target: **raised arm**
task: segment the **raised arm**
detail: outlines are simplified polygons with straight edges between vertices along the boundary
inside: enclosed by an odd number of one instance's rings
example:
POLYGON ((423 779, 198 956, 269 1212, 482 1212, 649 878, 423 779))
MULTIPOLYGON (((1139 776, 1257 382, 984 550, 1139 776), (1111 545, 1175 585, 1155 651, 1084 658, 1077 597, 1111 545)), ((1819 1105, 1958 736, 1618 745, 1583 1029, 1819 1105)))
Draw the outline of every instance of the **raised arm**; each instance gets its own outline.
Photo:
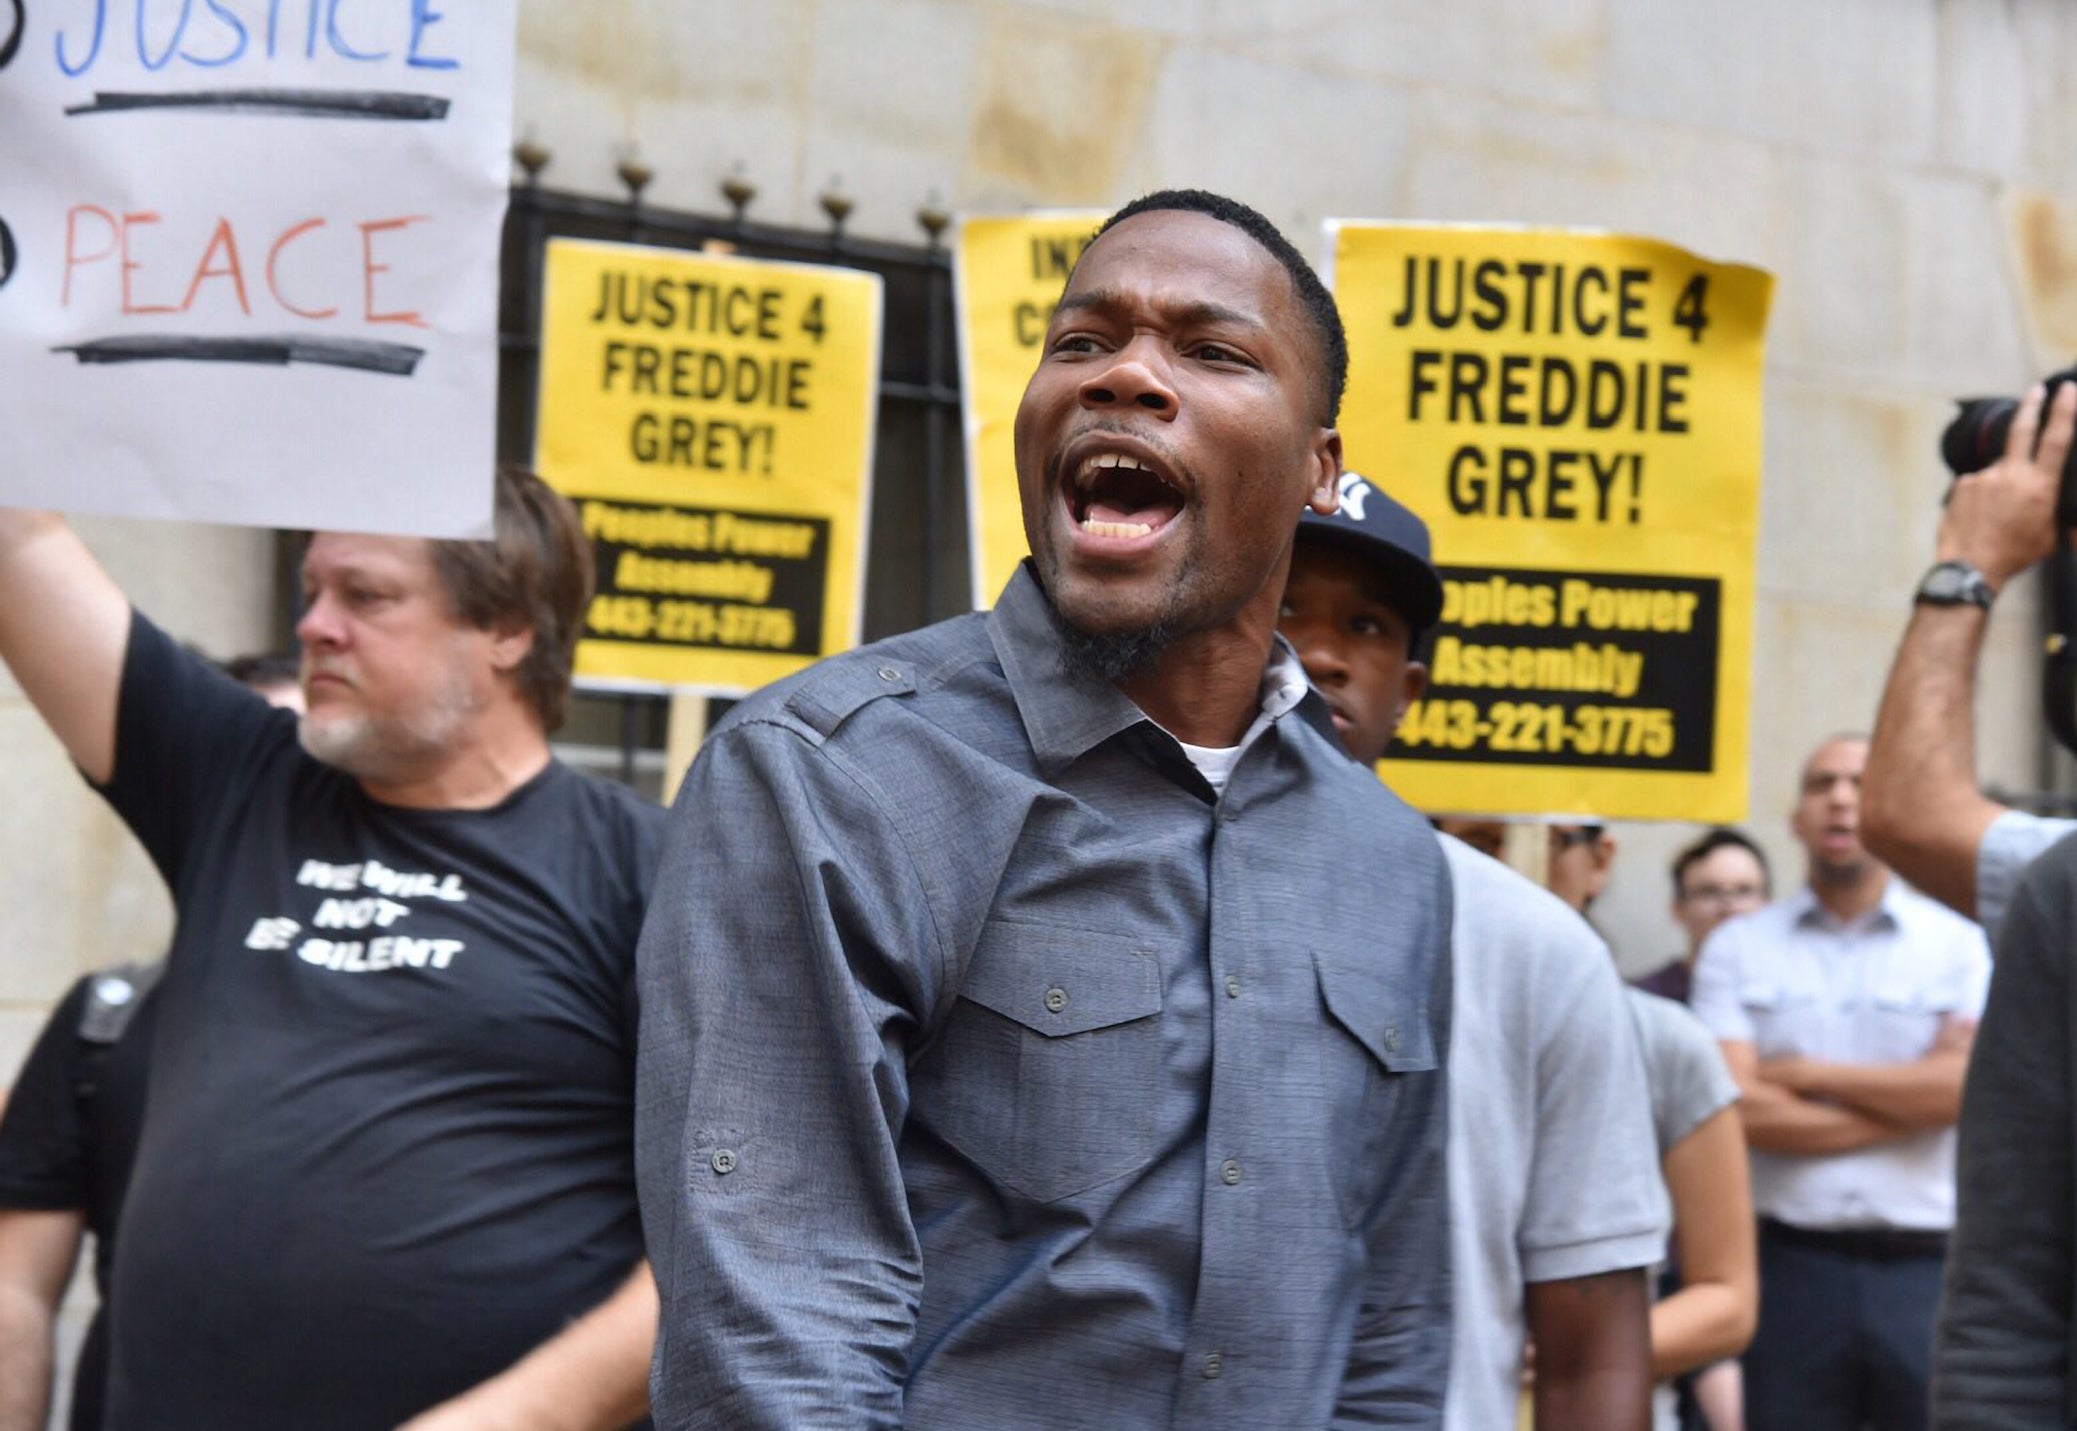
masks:
MULTIPOLYGON (((1979 660, 1989 613, 1974 604, 1915 608, 1884 691, 1863 777, 1863 833, 1870 849, 1911 883, 1967 916, 1976 916, 1977 853, 1985 833, 2004 808, 1980 793, 1974 759, 1974 702, 1979 660)), ((2077 416, 2077 383, 2059 388, 2042 431, 2042 393, 2038 387, 2024 398, 1999 463, 1956 482, 1939 529, 1936 559, 1968 562, 1997 590, 2053 551, 2055 499, 2077 416)))
POLYGON ((723 1425, 742 1430, 898 1427, 921 1286, 921 1259, 896 1148, 908 1107, 907 1048, 937 988, 941 942, 890 802, 835 765, 835 757, 792 728, 752 723, 718 731, 693 766, 681 792, 639 955, 642 1021, 637 1099, 637 1162, 646 1236, 663 1303, 653 1387, 659 1425, 723 1425))
POLYGON ((53 1333, 57 1312, 82 1241, 84 1216, 77 1210, 46 1211, 0 1210, 0 1431, 44 1431, 49 1405, 53 1364, 53 1333))
POLYGON ((96 783, 105 783, 114 773, 117 698, 130 621, 130 603, 69 526, 55 514, 0 508, 0 653, 23 690, 83 772, 96 783))
POLYGON ((410 1421, 400 1431, 581 1431, 621 1431, 648 1411, 648 1379, 657 1323, 657 1292, 646 1262, 612 1297, 500 1375, 410 1421))

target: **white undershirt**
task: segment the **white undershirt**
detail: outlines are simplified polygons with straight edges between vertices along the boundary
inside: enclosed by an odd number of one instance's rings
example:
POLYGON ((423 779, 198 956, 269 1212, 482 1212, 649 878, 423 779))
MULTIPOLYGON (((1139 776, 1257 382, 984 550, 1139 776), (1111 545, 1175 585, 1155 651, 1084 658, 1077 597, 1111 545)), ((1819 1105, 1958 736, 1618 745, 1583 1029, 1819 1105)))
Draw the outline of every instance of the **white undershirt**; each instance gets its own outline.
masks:
POLYGON ((1233 769, 1248 745, 1266 723, 1258 719, 1241 744, 1225 748, 1202 747, 1179 741, 1182 749, 1202 776, 1217 794, 1222 794, 1233 769))
POLYGON ((1289 646, 1279 637, 1274 643, 1263 677, 1258 715, 1236 745, 1221 748, 1197 746, 1178 740, 1179 746, 1217 795, 1222 795, 1233 770, 1244 753, 1274 721, 1296 707, 1310 688, 1302 665, 1289 646))

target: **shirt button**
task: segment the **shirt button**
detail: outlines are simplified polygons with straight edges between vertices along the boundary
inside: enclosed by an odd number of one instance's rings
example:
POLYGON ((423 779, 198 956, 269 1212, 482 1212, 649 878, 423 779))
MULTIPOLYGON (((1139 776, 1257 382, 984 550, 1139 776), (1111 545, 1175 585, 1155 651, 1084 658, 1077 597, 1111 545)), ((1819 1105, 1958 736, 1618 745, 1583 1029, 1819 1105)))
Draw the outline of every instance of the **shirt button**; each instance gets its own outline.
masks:
POLYGON ((883 665, 877 669, 876 675, 882 680, 890 683, 899 682, 902 678, 902 674, 899 669, 890 665, 883 665))
POLYGON ((1203 1364, 1203 1376, 1207 1379, 1217 1379, 1223 1370, 1221 1354, 1215 1351, 1206 1355, 1203 1364))
POLYGON ((737 1156, 733 1150, 724 1148, 715 1150, 711 1157, 710 1164, 715 1174, 725 1176, 733 1172, 737 1165, 737 1156))
POLYGON ((1241 991, 1241 981, 1238 975, 1228 975, 1225 981, 1225 990, 1229 998, 1239 998, 1241 991))
POLYGON ((1063 1012, 1068 1003, 1068 997, 1064 988, 1057 986, 1049 987, 1044 996, 1044 1005, 1049 1012, 1056 1014, 1063 1012))
POLYGON ((1224 1183, 1229 1186, 1237 1185, 1241 1181, 1242 1171, 1237 1160, 1228 1159, 1221 1166, 1220 1174, 1224 1183))
POLYGON ((1384 1031, 1383 1040, 1384 1048, 1388 1052, 1397 1052, 1399 1041, 1399 1034, 1396 1026, 1388 1026, 1384 1031))

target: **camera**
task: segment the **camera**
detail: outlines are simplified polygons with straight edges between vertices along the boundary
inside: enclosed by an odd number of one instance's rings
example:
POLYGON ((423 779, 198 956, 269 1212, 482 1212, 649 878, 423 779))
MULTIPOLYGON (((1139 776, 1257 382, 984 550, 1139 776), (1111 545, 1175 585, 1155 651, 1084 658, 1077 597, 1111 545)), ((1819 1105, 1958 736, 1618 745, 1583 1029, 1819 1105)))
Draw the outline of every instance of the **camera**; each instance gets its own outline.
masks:
MULTIPOLYGON (((2077 521, 2077 447, 2072 448, 2061 475, 2056 515, 2057 551, 2045 566, 2048 614, 2042 694, 2045 721, 2053 737, 2067 750, 2077 755, 2077 558, 2068 535, 2077 521)), ((1957 412, 1941 438, 1941 456, 1956 477, 1982 470, 2002 458, 2019 402, 2011 398, 1960 399, 1957 412)), ((2062 386, 2077 382, 2077 363, 2045 377, 2044 410, 2062 386)))
MULTIPOLYGON (((2001 397, 1958 400, 1958 411, 1942 435, 1940 450, 1946 466, 1958 477, 1984 469, 2002 458, 2012 423, 2020 404, 2016 398, 2001 397)), ((2077 525, 2077 446, 2073 448, 2064 465, 2057 510, 2059 529, 2077 525)), ((2043 380, 2046 391, 2043 412, 2063 385, 2077 382, 2077 363, 2049 375, 2043 380)))

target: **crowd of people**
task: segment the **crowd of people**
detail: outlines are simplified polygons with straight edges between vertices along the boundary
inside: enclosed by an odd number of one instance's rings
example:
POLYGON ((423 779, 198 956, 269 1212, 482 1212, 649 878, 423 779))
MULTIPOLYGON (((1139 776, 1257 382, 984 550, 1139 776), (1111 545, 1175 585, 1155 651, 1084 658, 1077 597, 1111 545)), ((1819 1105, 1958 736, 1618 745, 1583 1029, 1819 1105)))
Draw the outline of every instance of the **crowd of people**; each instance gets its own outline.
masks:
POLYGON ((1200 191, 1162 191, 1112 215, 1073 270, 1015 424, 1029 560, 990 609, 829 659, 740 703, 708 738, 669 814, 555 759, 591 560, 569 506, 531 475, 499 471, 494 537, 466 543, 319 533, 304 552, 299 669, 216 669, 137 612, 59 517, 0 511, 0 655, 79 769, 143 843, 173 892, 178 922, 165 959, 88 976, 55 1009, 0 1118, 0 1431, 40 1431, 49 1412, 55 1311, 89 1232, 102 1305, 73 1384, 74 1431, 691 1427, 988 1427, 1904 1428, 2060 1425, 2068 1417, 2073 1257, 2071 922, 2077 846, 2040 856, 2071 827, 1994 806, 1975 787, 1970 717, 1983 630, 1997 590, 2048 554, 2077 391, 2028 395, 2003 460, 1959 485, 1872 734, 1828 737, 1802 763, 1791 823, 1805 866, 1783 898, 1750 835, 1702 830, 1669 872, 1685 953, 1628 988, 1588 915, 1618 865, 1615 836, 1591 820, 1537 826, 1538 866, 1517 827, 1413 811, 1370 771, 1428 678, 1421 655, 1444 598, 1427 527, 1374 476, 1344 472, 1336 426, 1348 356, 1334 302, 1296 250, 1253 209, 1200 191))

